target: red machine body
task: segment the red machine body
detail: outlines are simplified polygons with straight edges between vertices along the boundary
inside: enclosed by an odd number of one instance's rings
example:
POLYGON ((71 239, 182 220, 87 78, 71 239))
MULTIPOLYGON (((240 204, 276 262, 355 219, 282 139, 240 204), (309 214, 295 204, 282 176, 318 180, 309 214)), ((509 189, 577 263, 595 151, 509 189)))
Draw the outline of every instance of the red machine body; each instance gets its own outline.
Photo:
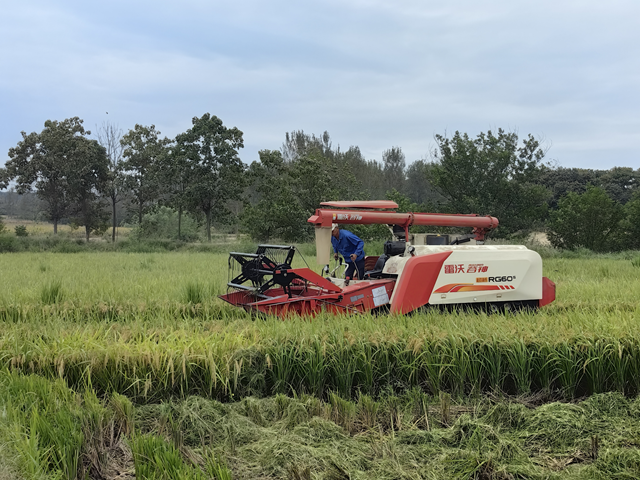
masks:
POLYGON ((314 315, 321 312, 340 313, 362 313, 381 310, 405 314, 427 305, 446 307, 457 306, 488 307, 492 310, 507 308, 535 308, 549 304, 555 299, 555 283, 542 275, 542 264, 538 254, 520 246, 482 246, 485 235, 498 226, 498 219, 489 216, 394 212, 396 202, 377 201, 373 202, 327 202, 307 220, 324 234, 330 234, 332 224, 381 224, 400 226, 405 233, 404 240, 410 240, 409 229, 410 225, 423 225, 472 228, 475 246, 446 245, 413 245, 409 242, 401 243, 402 253, 368 258, 364 280, 348 280, 324 277, 309 268, 291 268, 295 246, 261 245, 255 254, 231 253, 229 261, 230 280, 228 293, 219 298, 248 311, 282 316, 295 315, 314 315), (383 260, 381 268, 372 267, 383 260))

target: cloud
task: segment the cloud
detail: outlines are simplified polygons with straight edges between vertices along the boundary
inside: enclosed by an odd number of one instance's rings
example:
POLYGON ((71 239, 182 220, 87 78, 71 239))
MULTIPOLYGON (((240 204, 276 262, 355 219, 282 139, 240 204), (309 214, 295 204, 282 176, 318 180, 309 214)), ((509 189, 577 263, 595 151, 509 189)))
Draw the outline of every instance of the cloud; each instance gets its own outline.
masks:
POLYGON ((640 5, 632 0, 604 3, 592 1, 482 2, 459 0, 448 2, 353 0, 316 2, 246 1, 123 2, 118 1, 94 4, 76 1, 15 3, 7 5, 0 20, 0 64, 6 74, 0 77, 0 153, 17 143, 20 130, 39 131, 45 120, 81 116, 89 127, 108 119, 127 129, 137 123, 154 125, 171 137, 190 127, 190 118, 209 112, 245 132, 244 161, 256 160, 259 148, 279 148, 287 131, 303 129, 311 134, 329 130, 336 145, 358 145, 368 158, 380 160, 383 149, 401 145, 409 161, 424 157, 433 144, 433 134, 461 130, 473 136, 490 128, 501 127, 544 136, 553 146, 549 152, 561 165, 606 168, 616 165, 637 166, 637 146, 640 67, 635 59, 640 35, 636 26, 640 5))

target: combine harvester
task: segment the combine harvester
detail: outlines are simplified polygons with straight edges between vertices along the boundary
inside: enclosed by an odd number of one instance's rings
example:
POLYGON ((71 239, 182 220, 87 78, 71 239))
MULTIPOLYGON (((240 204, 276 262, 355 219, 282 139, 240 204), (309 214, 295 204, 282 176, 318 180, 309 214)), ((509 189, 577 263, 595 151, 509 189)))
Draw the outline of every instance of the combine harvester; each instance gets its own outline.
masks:
POLYGON ((331 250, 331 224, 385 224, 393 231, 394 240, 384 243, 384 255, 366 257, 365 280, 340 279, 321 275, 308 268, 292 268, 295 246, 260 245, 256 253, 230 253, 228 293, 219 298, 248 311, 285 316, 292 314, 313 315, 325 311, 335 313, 359 313, 382 311, 405 314, 426 306, 473 308, 494 311, 534 309, 555 301, 555 284, 542 274, 542 261, 538 254, 524 246, 502 245, 484 245, 485 235, 498 226, 498 220, 491 216, 418 213, 397 213, 398 204, 391 201, 326 201, 307 221, 315 226, 318 265, 324 265, 323 273, 328 276, 331 250), (410 234, 409 229, 413 225, 448 227, 469 227, 473 230, 471 235, 410 234))

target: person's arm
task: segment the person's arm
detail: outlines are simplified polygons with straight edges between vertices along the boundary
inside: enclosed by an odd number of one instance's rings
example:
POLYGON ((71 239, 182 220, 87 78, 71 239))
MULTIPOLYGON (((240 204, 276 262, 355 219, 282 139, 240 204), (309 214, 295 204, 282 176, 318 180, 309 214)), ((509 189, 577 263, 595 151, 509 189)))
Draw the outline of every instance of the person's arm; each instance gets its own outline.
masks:
POLYGON ((334 238, 336 237, 332 237, 331 240, 332 246, 334 250, 334 259, 337 260, 338 258, 339 251, 338 250, 338 241, 334 238))
POLYGON ((360 257, 364 252, 363 253, 364 245, 364 241, 354 234, 351 234, 348 238, 348 239, 351 244, 355 246, 355 250, 354 255, 356 255, 356 258, 360 257))
POLYGON ((357 241, 356 252, 355 251, 356 258, 357 258, 364 254, 363 250, 364 248, 364 241, 358 237, 354 235, 358 242, 357 241))

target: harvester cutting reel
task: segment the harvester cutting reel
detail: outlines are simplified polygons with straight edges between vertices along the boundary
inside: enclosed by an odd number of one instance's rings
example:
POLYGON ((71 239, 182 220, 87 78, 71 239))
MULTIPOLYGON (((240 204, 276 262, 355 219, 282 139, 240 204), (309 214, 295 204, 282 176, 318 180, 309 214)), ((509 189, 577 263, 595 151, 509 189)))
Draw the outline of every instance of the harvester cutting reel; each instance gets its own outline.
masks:
POLYGON ((342 288, 307 267, 299 268, 292 268, 292 262, 296 250, 294 246, 260 245, 255 253, 243 253, 231 252, 229 259, 229 270, 228 293, 219 297, 235 306, 241 306, 247 311, 281 315, 291 313, 313 315, 322 311, 341 312, 364 312, 387 304, 393 289, 394 280, 373 282, 363 281, 349 287, 342 288))
POLYGON ((248 292, 259 298, 269 298, 263 293, 279 284, 287 295, 291 296, 290 285, 297 276, 288 274, 295 252, 295 247, 291 246, 265 245, 259 245, 256 253, 243 253, 231 252, 229 259, 229 274, 234 276, 228 283, 229 288, 248 292), (239 266, 239 274, 234 275, 237 271, 239 266))

